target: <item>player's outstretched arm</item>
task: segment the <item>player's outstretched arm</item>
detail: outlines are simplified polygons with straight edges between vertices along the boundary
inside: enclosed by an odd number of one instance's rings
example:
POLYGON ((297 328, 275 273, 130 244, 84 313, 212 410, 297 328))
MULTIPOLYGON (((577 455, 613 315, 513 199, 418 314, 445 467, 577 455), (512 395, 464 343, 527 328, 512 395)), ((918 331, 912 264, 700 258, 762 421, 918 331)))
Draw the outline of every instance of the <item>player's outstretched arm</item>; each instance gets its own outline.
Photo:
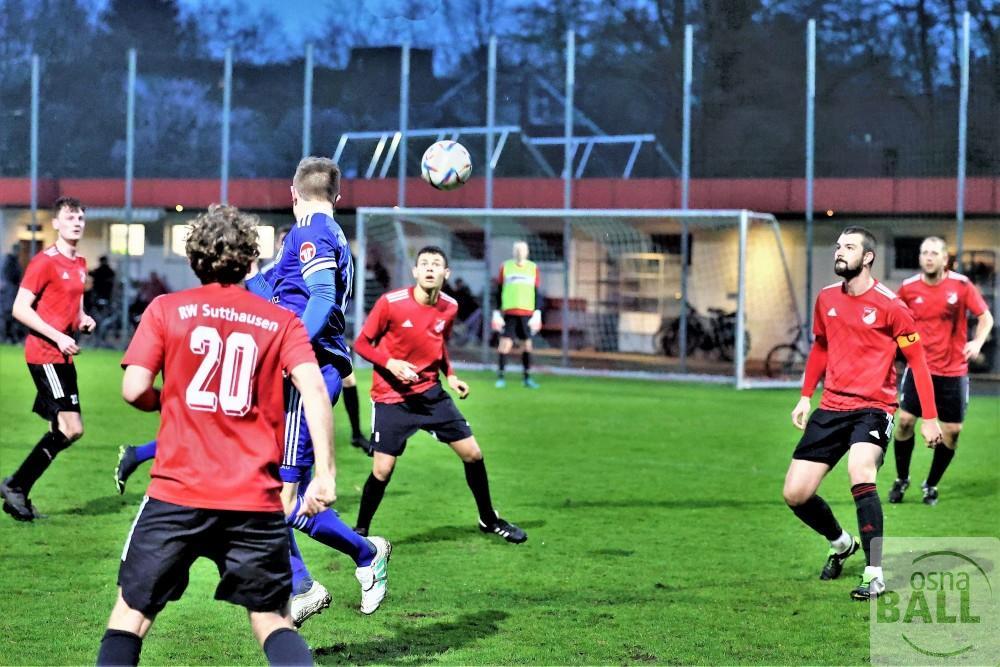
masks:
POLYGON ((152 386, 156 374, 144 367, 132 364, 126 367, 122 382, 122 395, 125 401, 142 411, 152 412, 160 410, 160 391, 152 386))
POLYGON ((825 374, 828 356, 827 343, 825 336, 817 336, 810 350, 803 377, 801 396, 791 414, 793 426, 804 431, 811 409, 811 399, 820 380, 825 374))
POLYGON ((414 365, 404 360, 391 358, 388 352, 377 347, 377 343, 388 330, 388 316, 387 303, 383 295, 376 303, 365 322, 360 333, 354 342, 354 349, 357 354, 377 367, 386 369, 401 382, 408 383, 415 381, 419 378, 414 365))
POLYGON ((334 270, 330 269, 320 269, 305 276, 305 282, 310 291, 310 295, 302 315, 302 320, 310 340, 323 328, 337 302, 337 295, 334 270))
POLYGON ((334 452, 333 441, 333 420, 325 384, 318 364, 311 362, 297 364, 291 371, 292 382, 301 395, 303 410, 313 443, 315 462, 314 477, 308 486, 304 495, 303 509, 301 513, 310 516, 325 510, 336 498, 334 452))
POLYGON ((14 318, 34 332, 50 340, 57 345, 61 353, 68 355, 74 355, 79 353, 80 349, 75 340, 70 336, 58 330, 46 322, 32 307, 36 296, 33 292, 21 286, 17 294, 11 311, 14 318))
POLYGON ((925 350, 917 333, 897 336, 897 342, 903 354, 912 373, 920 404, 922 416, 921 433, 928 447, 934 448, 943 441, 943 435, 937 420, 937 412, 932 377, 927 363, 925 350))
POLYGON ((978 356, 982 348, 994 326, 994 319, 990 310, 987 308, 979 315, 975 332, 973 338, 965 344, 963 349, 964 359, 969 361, 978 356))
POLYGON ((84 311, 83 302, 81 298, 78 321, 79 330, 85 333, 92 333, 96 327, 96 321, 84 311))

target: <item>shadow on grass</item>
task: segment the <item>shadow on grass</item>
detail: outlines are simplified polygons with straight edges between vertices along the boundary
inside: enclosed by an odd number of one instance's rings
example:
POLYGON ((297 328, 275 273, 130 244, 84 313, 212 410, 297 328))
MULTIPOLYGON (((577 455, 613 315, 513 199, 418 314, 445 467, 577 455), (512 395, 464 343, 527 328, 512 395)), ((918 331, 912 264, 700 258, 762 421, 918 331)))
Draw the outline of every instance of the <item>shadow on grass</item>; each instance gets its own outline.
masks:
POLYGON ((458 649, 500 632, 499 623, 508 617, 507 613, 496 610, 486 610, 460 616, 456 621, 435 623, 424 625, 394 623, 392 630, 395 634, 388 638, 379 638, 357 643, 341 643, 316 648, 314 654, 317 664, 427 664, 448 651, 458 649))
POLYGON ((124 495, 109 495, 91 499, 82 506, 65 508, 51 511, 50 515, 72 515, 95 516, 118 514, 124 509, 135 513, 143 495, 135 494, 126 494, 124 495))
POLYGON ((702 509, 768 507, 784 507, 779 488, 774 500, 744 500, 732 498, 693 498, 654 500, 640 498, 636 499, 580 500, 566 499, 562 502, 547 505, 552 509, 571 510, 576 509, 627 508, 702 509))
MULTIPOLYGON (((473 536, 481 536, 485 539, 489 538, 501 542, 499 538, 485 535, 474 526, 464 525, 460 526, 451 525, 449 526, 438 526, 423 532, 395 539, 394 542, 399 544, 414 543, 424 543, 466 540, 473 536)), ((519 526, 529 533, 529 542, 531 529, 538 528, 545 525, 546 521, 530 521, 526 522, 517 522, 519 526)))

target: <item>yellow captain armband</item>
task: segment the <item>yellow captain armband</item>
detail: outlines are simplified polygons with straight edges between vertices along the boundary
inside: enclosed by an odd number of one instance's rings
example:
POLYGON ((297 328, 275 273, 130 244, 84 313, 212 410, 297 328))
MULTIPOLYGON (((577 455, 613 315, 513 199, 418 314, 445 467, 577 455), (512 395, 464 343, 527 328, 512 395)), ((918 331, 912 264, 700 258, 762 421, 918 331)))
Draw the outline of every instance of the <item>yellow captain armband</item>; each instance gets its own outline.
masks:
POLYGON ((896 342, 900 348, 904 348, 909 346, 920 341, 919 333, 915 332, 914 333, 902 335, 896 338, 896 342))

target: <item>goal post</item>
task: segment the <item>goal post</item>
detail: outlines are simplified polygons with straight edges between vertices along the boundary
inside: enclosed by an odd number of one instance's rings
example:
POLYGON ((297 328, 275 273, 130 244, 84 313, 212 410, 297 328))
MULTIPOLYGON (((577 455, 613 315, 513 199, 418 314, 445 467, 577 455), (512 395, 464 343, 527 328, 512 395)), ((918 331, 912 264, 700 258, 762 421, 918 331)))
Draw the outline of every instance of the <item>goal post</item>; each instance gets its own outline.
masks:
POLYGON ((803 262, 790 261, 805 239, 787 239, 774 215, 746 210, 383 208, 358 208, 355 215, 356 255, 353 321, 360 324, 380 293, 412 284, 411 269, 416 251, 426 245, 438 245, 449 255, 450 289, 459 296, 460 311, 451 353, 458 363, 493 366, 496 340, 489 327, 500 265, 511 256, 513 241, 526 241, 541 274, 539 308, 543 314, 543 329, 536 338, 533 365, 554 373, 597 374, 733 383, 738 388, 794 385, 799 380, 785 371, 780 377, 769 377, 765 361, 771 349, 795 341, 804 320, 796 296, 804 279, 803 262))

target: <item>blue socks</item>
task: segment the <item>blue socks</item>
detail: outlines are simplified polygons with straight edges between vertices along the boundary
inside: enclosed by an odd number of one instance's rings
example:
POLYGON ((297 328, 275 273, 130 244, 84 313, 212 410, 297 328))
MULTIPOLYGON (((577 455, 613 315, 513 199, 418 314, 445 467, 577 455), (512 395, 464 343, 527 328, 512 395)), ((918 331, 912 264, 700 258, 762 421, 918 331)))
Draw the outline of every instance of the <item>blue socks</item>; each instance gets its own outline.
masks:
POLYGON ((155 458, 156 452, 156 448, 157 442, 154 440, 144 444, 135 446, 136 461, 139 463, 155 458))
POLYGON ((293 595, 299 595, 305 593, 311 588, 313 581, 309 572, 305 564, 300 550, 295 539, 294 532, 290 527, 289 530, 290 559, 292 574, 292 583, 293 595))
POLYGON ((346 524, 341 520, 338 513, 332 509, 328 509, 313 517, 297 516, 302 504, 303 496, 299 496, 288 522, 297 529, 307 534, 323 544, 333 548, 352 557, 358 567, 365 567, 370 565, 375 556, 376 550, 367 539, 357 534, 346 524))

